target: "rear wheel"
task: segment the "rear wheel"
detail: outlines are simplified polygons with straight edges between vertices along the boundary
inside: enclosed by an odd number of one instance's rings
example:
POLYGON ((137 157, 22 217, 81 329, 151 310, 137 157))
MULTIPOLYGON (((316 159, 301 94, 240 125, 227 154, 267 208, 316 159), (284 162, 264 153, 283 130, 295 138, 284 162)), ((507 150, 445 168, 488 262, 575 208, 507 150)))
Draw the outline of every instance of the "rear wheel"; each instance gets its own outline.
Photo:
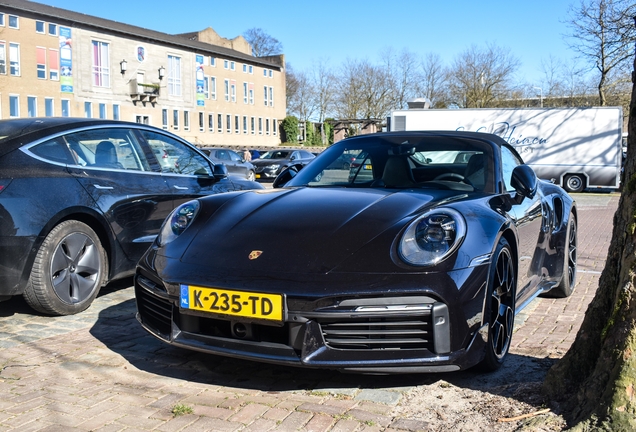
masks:
POLYGON ((577 225, 574 214, 570 213, 568 222, 564 252, 564 258, 563 275, 559 285, 548 292, 548 296, 562 298, 570 296, 574 290, 576 282, 577 248, 577 225))
POLYGON ((496 371, 503 363, 510 347, 514 325, 516 282, 516 271, 510 246, 506 238, 501 238, 497 246, 490 269, 485 311, 485 318, 488 323, 488 341, 484 358, 478 366, 482 371, 496 371))
POLYGON ((106 277, 107 269, 107 263, 106 254, 96 233, 87 225, 79 221, 70 220, 61 223, 52 229, 45 239, 37 253, 29 279, 23 295, 28 304, 37 311, 52 315, 69 315, 78 313, 88 308, 96 297, 106 277))
POLYGON ((583 177, 579 175, 569 175, 564 178, 564 189, 568 192, 575 192, 575 193, 584 191, 585 185, 585 181, 583 177))

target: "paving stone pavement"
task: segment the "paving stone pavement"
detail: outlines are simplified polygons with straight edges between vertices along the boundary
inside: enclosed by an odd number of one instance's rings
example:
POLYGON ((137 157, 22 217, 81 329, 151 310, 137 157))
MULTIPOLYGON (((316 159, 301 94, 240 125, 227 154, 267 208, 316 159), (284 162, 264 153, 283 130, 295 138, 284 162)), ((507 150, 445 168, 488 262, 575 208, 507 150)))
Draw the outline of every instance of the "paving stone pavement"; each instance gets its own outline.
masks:
MULTIPOLYGON (((429 384, 439 379, 439 375, 375 376, 341 374, 333 371, 309 370, 269 365, 208 355, 174 348, 156 340, 142 330, 134 318, 135 302, 129 280, 106 287, 88 311, 72 317, 44 317, 33 313, 20 297, 0 304, 0 431, 163 431, 290 431, 294 430, 331 431, 412 431, 424 429, 422 422, 392 416, 391 411, 401 402, 403 393, 418 385, 429 384), (174 416, 172 411, 178 405, 185 409, 184 415, 174 416)), ((589 301, 593 298, 611 238, 612 218, 618 203, 618 194, 576 194, 579 207, 579 269, 576 290, 568 299, 538 298, 518 316, 511 354, 539 357, 561 358, 575 338, 589 301)))

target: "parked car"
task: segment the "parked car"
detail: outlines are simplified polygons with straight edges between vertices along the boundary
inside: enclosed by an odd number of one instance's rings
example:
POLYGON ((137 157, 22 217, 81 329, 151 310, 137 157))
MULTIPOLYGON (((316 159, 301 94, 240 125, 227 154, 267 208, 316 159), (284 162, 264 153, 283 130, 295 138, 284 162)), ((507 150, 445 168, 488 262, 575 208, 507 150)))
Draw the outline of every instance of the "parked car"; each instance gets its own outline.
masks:
POLYGON ((273 179, 284 169, 290 166, 296 166, 300 167, 305 165, 315 158, 313 154, 304 150, 273 150, 262 154, 259 158, 251 161, 256 171, 256 179, 273 179))
POLYGON ((336 143, 299 171, 294 166, 283 171, 267 193, 252 191, 204 197, 182 204, 168 218, 154 244, 139 262, 135 279, 138 318, 143 328, 159 339, 176 346, 226 356, 288 365, 379 373, 455 371, 479 365, 485 370, 495 370, 503 363, 511 343, 515 317, 536 295, 570 296, 576 281, 577 214, 575 202, 561 187, 539 180, 509 144, 493 134, 462 132, 405 132, 364 135, 336 143), (361 155, 357 168, 326 169, 345 152, 361 155), (466 163, 459 154, 474 153, 466 163))
POLYGON ((202 153, 181 138, 156 128, 133 123, 102 120, 59 118, 27 118, 0 121, 0 299, 5 300, 14 295, 23 295, 29 305, 39 312, 54 315, 66 315, 80 312, 89 307, 102 285, 109 281, 133 274, 136 263, 155 238, 163 221, 175 207, 194 198, 222 192, 263 188, 259 183, 228 177, 226 166, 209 161, 202 153))
POLYGON ((213 162, 226 164, 229 174, 238 175, 248 180, 253 181, 255 180, 255 168, 251 162, 246 161, 243 157, 233 150, 224 148, 203 148, 202 150, 213 162))

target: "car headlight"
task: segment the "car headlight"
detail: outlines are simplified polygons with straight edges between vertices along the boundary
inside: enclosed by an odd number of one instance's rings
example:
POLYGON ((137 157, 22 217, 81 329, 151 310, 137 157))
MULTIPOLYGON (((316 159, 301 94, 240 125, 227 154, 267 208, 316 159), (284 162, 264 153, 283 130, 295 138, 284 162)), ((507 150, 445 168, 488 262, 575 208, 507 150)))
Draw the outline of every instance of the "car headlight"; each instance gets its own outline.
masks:
POLYGON ((159 246, 164 246, 174 240, 188 228, 198 213, 200 206, 199 201, 193 200, 182 204, 173 210, 173 211, 164 222, 157 238, 157 242, 159 246))
POLYGON ((266 169, 270 169, 275 170, 279 168, 280 166, 280 164, 273 164, 265 166, 266 169))
POLYGON ((399 245, 399 253, 402 259, 409 264, 419 266, 433 265, 441 261, 451 254, 459 245, 465 236, 466 232, 466 224, 462 215, 457 211, 450 209, 434 209, 419 217, 410 224, 404 233, 399 245))

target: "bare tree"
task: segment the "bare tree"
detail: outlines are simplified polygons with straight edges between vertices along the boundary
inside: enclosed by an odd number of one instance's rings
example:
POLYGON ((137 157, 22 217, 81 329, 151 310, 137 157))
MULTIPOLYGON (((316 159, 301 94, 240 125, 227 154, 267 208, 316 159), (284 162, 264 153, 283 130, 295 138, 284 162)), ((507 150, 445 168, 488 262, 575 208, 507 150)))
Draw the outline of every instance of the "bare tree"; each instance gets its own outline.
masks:
POLYGON ((458 105, 468 108, 475 108, 494 106, 497 99, 505 99, 511 94, 513 76, 520 65, 520 61, 510 53, 509 49, 490 44, 484 48, 480 48, 474 45, 456 57, 452 66, 448 72, 449 95, 458 105))
POLYGON ((614 83, 609 81, 611 72, 628 64, 631 57, 633 44, 636 40, 636 32, 634 28, 632 18, 636 13, 636 3, 632 0, 581 0, 577 6, 571 6, 569 12, 569 18, 566 22, 570 28, 569 39, 573 41, 569 46, 583 58, 597 69, 600 74, 597 85, 600 106, 605 106, 607 102, 606 89, 614 83))
MULTIPOLYGON (((568 426, 577 426, 575 430, 586 431, 596 430, 629 431, 636 430, 636 279, 636 232, 634 221, 636 210, 636 86, 632 85, 628 128, 629 142, 624 176, 625 182, 614 221, 613 233, 605 266, 599 280, 599 287, 586 312, 584 320, 571 347, 564 357, 550 370, 544 384, 544 391, 551 401, 558 402, 563 410, 569 414, 568 426)), ((636 55, 633 64, 636 69, 636 55)))
POLYGON ((263 57, 272 55, 281 54, 283 49, 282 43, 270 35, 260 28, 252 28, 243 33, 244 37, 251 46, 252 50, 252 54, 256 57, 263 57))
POLYGON ((440 57, 437 53, 429 53, 421 60, 421 79, 418 86, 418 96, 424 96, 430 100, 432 107, 439 107, 439 104, 444 97, 446 80, 446 73, 440 57))
POLYGON ((418 89, 417 84, 421 79, 421 74, 419 68, 419 62, 416 56, 406 49, 398 53, 387 47, 381 54, 381 59, 391 92, 391 99, 392 109, 402 109, 407 107, 407 101, 417 96, 418 89))
POLYGON ((287 108, 288 114, 294 115, 301 121, 307 121, 313 114, 315 110, 315 94, 314 89, 307 75, 303 72, 294 72, 295 90, 293 95, 288 98, 288 103, 287 108))

